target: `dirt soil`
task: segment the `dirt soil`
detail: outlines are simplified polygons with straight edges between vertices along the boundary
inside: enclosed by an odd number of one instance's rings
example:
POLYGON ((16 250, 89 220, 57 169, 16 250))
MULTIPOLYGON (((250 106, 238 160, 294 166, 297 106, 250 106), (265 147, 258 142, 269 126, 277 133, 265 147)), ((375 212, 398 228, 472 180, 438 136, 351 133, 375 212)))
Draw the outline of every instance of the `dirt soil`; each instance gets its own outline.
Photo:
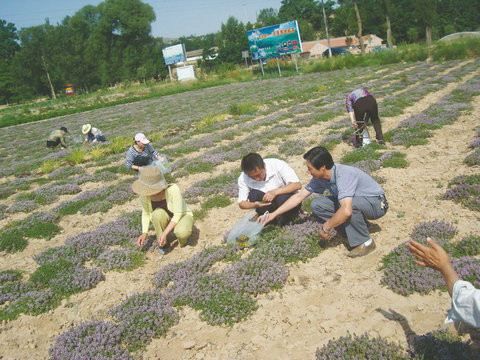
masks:
MULTIPOLYGON (((259 309, 246 320, 231 327, 211 326, 200 320, 197 312, 187 307, 180 311, 180 322, 169 330, 166 337, 152 340, 143 355, 143 359, 299 359, 313 359, 316 349, 331 340, 352 333, 380 336, 406 347, 409 337, 431 331, 443 326, 446 314, 450 307, 450 300, 447 293, 435 292, 425 296, 416 294, 406 297, 394 293, 380 284, 382 258, 395 247, 408 240, 414 226, 421 222, 442 219, 455 224, 459 231, 456 240, 471 233, 480 234, 480 215, 450 201, 440 200, 450 180, 459 175, 478 174, 478 167, 468 167, 462 162, 469 152, 468 145, 474 139, 480 116, 480 96, 474 100, 474 111, 463 115, 454 123, 434 132, 427 145, 408 148, 387 144, 388 149, 404 152, 410 165, 406 169, 383 168, 375 173, 387 180, 383 185, 391 207, 385 216, 375 221, 372 236, 377 245, 377 250, 365 257, 352 259, 346 256, 348 251, 344 245, 331 246, 308 262, 292 265, 286 285, 280 290, 258 297, 259 309)), ((206 218, 194 223, 200 233, 192 246, 182 249, 177 248, 163 257, 152 251, 147 252, 145 266, 129 272, 106 272, 106 279, 91 290, 72 296, 56 309, 38 316, 21 315, 18 319, 2 324, 0 328, 0 359, 45 359, 55 338, 73 325, 92 319, 109 319, 107 312, 128 296, 154 288, 151 281, 155 272, 167 264, 187 259, 204 247, 222 243, 223 234, 244 214, 235 203, 225 208, 212 210, 206 218)), ((81 231, 91 231, 102 223, 114 220, 123 212, 139 208, 138 199, 100 215, 84 216, 73 215, 62 218, 60 225, 65 230, 47 243, 43 240, 31 240, 29 245, 22 253, 2 255, 0 269, 20 269, 31 273, 37 266, 31 256, 47 248, 63 244, 67 238, 81 231)), ((398 123, 412 114, 422 111, 458 85, 454 83, 426 97, 397 117, 382 118, 384 132, 397 127, 398 123)), ((288 159, 304 185, 310 180, 301 156, 295 156, 288 159)), ((306 129, 295 135, 299 139, 312 136, 323 137, 326 124, 319 124, 317 128, 306 129)), ((194 182, 211 175, 202 174, 179 180, 178 185, 185 190, 194 182)), ((351 146, 342 143, 333 150, 334 160, 340 159, 343 153, 351 150, 351 146)), ((222 169, 234 168, 240 164, 227 164, 222 169)))

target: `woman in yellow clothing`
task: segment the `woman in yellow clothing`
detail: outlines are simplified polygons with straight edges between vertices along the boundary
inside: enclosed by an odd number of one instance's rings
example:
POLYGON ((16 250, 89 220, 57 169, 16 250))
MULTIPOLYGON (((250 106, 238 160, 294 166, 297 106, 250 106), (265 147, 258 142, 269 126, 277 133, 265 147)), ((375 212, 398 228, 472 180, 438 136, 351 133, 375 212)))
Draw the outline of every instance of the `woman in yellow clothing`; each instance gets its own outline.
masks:
POLYGON ((148 234, 150 222, 152 222, 155 230, 159 247, 158 251, 162 254, 165 254, 167 246, 167 235, 173 230, 181 247, 189 245, 193 224, 193 213, 188 209, 177 184, 167 184, 162 173, 158 167, 152 166, 146 166, 141 171, 139 177, 132 185, 132 191, 140 195, 142 210, 142 234, 138 237, 137 242, 138 246, 143 246, 148 234))

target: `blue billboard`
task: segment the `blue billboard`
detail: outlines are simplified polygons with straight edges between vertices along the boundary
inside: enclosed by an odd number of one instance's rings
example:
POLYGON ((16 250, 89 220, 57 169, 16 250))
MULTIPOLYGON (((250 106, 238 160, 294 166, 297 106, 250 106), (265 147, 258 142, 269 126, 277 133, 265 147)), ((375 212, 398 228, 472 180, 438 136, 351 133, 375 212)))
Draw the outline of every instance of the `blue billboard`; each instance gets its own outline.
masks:
POLYGON ((302 52, 301 40, 297 20, 289 22, 247 31, 247 35, 253 60, 277 57, 283 55, 298 53, 302 52))
POLYGON ((165 65, 169 65, 181 62, 185 62, 186 58, 184 44, 179 44, 165 48, 162 50, 165 63, 165 65))

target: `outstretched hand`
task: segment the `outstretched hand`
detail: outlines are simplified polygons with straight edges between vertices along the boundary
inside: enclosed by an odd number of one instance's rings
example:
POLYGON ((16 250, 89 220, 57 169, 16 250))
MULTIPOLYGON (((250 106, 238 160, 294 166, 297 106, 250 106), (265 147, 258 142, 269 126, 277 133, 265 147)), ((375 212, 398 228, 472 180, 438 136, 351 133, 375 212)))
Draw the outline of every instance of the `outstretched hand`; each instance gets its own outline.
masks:
POLYGON ((443 248, 439 245, 431 238, 427 238, 427 242, 431 247, 425 246, 413 240, 407 243, 407 247, 408 247, 410 251, 417 259, 413 259, 415 263, 422 266, 431 268, 442 272, 450 263, 449 256, 443 248))

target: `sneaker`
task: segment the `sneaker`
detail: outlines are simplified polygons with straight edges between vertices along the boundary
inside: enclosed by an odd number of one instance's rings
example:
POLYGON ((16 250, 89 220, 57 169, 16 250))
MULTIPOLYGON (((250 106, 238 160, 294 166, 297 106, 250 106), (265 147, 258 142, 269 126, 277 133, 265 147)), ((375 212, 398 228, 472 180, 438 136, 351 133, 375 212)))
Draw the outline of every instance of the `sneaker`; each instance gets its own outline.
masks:
POLYGON ((375 250, 376 248, 375 242, 372 239, 372 243, 368 246, 366 246, 363 244, 356 246, 353 250, 349 251, 351 252, 347 255, 352 258, 364 256, 375 250))
POLYGON ((166 246, 160 247, 159 245, 158 249, 158 253, 161 255, 165 255, 167 250, 167 247, 166 246))
POLYGON ((377 143, 381 145, 385 145, 386 144, 384 140, 385 139, 377 139, 377 143))

